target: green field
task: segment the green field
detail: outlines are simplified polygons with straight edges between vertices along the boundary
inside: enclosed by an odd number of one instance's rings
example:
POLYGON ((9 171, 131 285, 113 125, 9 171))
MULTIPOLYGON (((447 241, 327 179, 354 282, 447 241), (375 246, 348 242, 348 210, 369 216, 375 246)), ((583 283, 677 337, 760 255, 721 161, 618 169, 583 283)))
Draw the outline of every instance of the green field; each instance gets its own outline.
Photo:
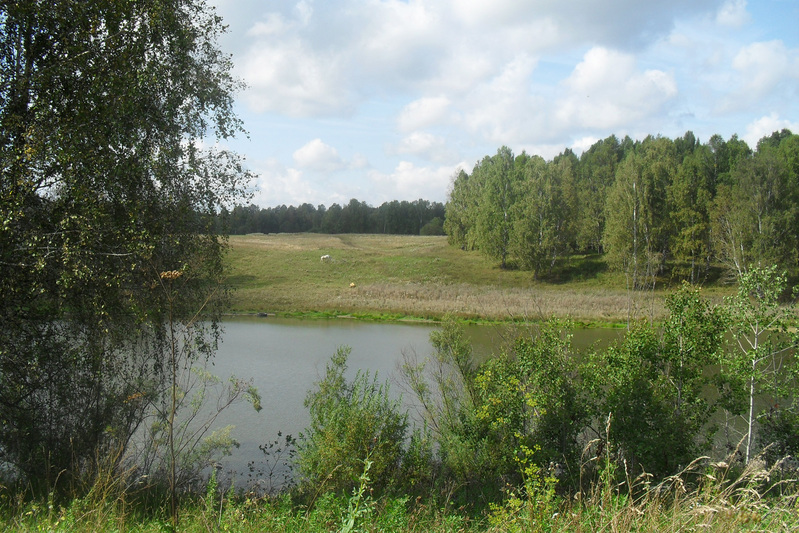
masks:
POLYGON ((231 236, 228 258, 230 270, 229 283, 234 287, 232 312, 237 313, 317 314, 329 316, 349 315, 373 318, 438 318, 449 312, 475 320, 538 320, 548 316, 569 317, 578 322, 591 323, 625 322, 631 318, 658 318, 662 315, 664 291, 636 292, 626 291, 624 276, 608 272, 602 260, 596 256, 572 258, 557 281, 535 281, 530 272, 500 269, 497 263, 476 252, 466 252, 448 245, 445 237, 430 236, 288 234, 231 236), (321 255, 331 255, 330 261, 320 261, 321 255))

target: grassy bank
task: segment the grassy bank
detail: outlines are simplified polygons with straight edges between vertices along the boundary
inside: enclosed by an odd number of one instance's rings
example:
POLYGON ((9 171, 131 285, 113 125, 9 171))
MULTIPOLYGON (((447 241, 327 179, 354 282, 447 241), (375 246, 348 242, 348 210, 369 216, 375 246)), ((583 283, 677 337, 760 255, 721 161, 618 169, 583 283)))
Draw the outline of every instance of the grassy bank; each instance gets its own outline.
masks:
POLYGON ((231 270, 230 282, 236 290, 233 296, 233 313, 294 313, 329 316, 351 315, 373 318, 393 318, 402 317, 437 318, 449 312, 465 318, 483 320, 539 319, 550 316, 569 317, 579 322, 616 323, 639 317, 659 318, 663 312, 663 290, 633 293, 626 290, 623 276, 609 272, 600 257, 575 257, 556 281, 536 282, 530 272, 500 269, 497 263, 475 252, 466 252, 448 245, 445 237, 399 236, 383 235, 255 234, 231 237, 228 259, 231 270), (330 261, 321 261, 321 255, 330 255, 330 261))
POLYGON ((775 473, 754 464, 732 478, 727 478, 726 465, 697 461, 682 473, 650 488, 645 479, 627 480, 635 489, 631 492, 625 484, 600 482, 579 496, 566 498, 544 491, 528 494, 510 494, 506 502, 494 505, 486 514, 472 515, 447 503, 404 496, 389 496, 373 499, 367 490, 348 496, 323 495, 310 506, 296 504, 288 493, 273 497, 256 497, 252 495, 224 493, 211 486, 204 496, 186 495, 181 499, 179 527, 172 526, 166 509, 148 506, 106 487, 97 487, 87 496, 62 505, 45 502, 3 501, 0 507, 0 530, 68 532, 79 531, 160 532, 170 531, 201 532, 215 531, 308 533, 325 531, 352 532, 469 532, 478 533, 511 532, 661 532, 696 531, 724 533, 734 531, 795 532, 799 526, 795 483, 772 479, 775 473))

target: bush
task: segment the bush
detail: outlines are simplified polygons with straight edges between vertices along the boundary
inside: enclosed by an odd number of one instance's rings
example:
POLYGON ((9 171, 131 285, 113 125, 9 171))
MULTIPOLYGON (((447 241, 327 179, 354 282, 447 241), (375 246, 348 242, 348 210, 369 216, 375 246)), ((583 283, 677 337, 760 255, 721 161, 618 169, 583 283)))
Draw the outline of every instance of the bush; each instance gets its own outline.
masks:
POLYGON ((759 438, 760 444, 764 452, 765 457, 770 465, 788 456, 796 458, 799 454, 799 414, 793 408, 771 408, 760 418, 761 428, 759 438))
POLYGON ((420 235, 425 236, 431 236, 436 235, 440 236, 446 234, 443 227, 443 222, 440 217, 435 217, 430 221, 423 226, 420 231, 420 235))
POLYGON ((373 489, 382 490, 398 474, 403 454, 403 446, 408 428, 407 414, 400 411, 401 400, 390 400, 388 384, 379 384, 376 375, 359 371, 351 383, 345 377, 350 349, 342 346, 327 364, 325 376, 307 396, 305 406, 309 408, 311 420, 307 433, 300 436, 298 451, 298 464, 304 488, 320 492, 324 490, 342 495, 347 494, 357 485, 366 460, 371 462, 369 473, 373 489))

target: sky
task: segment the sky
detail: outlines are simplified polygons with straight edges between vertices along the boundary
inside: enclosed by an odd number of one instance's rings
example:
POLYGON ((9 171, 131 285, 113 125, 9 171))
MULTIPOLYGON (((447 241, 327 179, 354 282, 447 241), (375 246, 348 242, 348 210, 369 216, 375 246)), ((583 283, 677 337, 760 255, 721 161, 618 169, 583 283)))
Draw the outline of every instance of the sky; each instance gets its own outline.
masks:
POLYGON ((376 207, 386 201, 423 199, 445 203, 454 177, 461 168, 469 173, 479 160, 505 146, 549 159, 569 148, 579 155, 598 140, 613 135, 641 140, 650 134, 676 138, 691 130, 703 144, 715 133, 727 139, 736 134, 753 148, 760 137, 785 128, 799 134, 799 0, 276 0, 209 0, 230 28, 218 45, 233 58, 234 74, 248 86, 236 95, 236 110, 248 133, 224 144, 246 157, 246 167, 258 177, 251 184, 252 202, 260 207, 346 204, 353 198, 376 207))

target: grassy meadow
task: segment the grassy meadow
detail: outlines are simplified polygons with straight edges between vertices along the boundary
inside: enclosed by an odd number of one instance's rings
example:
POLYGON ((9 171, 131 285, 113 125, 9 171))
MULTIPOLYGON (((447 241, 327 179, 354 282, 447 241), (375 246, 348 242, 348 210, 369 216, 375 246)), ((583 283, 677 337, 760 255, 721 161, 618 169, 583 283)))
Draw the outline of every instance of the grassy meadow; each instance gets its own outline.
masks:
MULTIPOLYGON (((466 252, 448 245, 445 237, 435 236, 284 234, 231 236, 228 257, 230 269, 229 283, 234 287, 232 312, 237 313, 265 313, 363 317, 368 318, 437 318, 449 313, 476 320, 537 320, 548 316, 567 317, 581 323, 617 323, 640 317, 658 318, 663 314, 664 289, 637 293, 626 290, 624 276, 608 271, 601 258, 594 256, 571 258, 558 279, 535 281, 531 272, 511 269, 502 270, 497 263, 476 252, 466 252), (320 261, 321 255, 330 255, 329 262, 320 261)), ((711 290, 710 294, 724 292, 724 288, 711 290)))

